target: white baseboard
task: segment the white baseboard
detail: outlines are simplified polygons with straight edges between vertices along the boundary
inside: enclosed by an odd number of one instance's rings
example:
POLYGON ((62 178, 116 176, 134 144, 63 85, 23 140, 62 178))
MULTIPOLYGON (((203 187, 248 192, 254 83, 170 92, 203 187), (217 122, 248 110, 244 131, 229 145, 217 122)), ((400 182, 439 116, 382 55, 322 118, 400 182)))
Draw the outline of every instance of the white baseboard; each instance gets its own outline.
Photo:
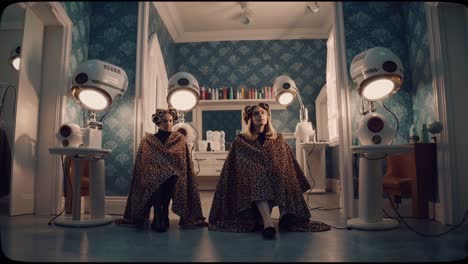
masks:
POLYGON ((338 179, 327 178, 326 181, 326 188, 328 192, 339 193, 341 193, 341 181, 338 179))
MULTIPOLYGON (((124 214, 125 206, 127 201, 127 197, 125 196, 106 196, 105 199, 105 213, 108 214, 124 214)), ((86 197, 81 197, 81 213, 90 213, 90 196, 84 196, 86 197)), ((65 198, 62 198, 62 203, 61 205, 63 209, 65 206, 65 198)))
MULTIPOLYGON (((443 216, 443 212, 442 207, 440 201, 439 203, 435 203, 434 207, 435 209, 435 215, 434 219, 439 222, 442 222, 443 216)), ((433 211, 433 207, 432 202, 429 202, 429 217, 432 218, 433 218, 434 214, 433 211)))
POLYGON ((127 200, 127 196, 106 196, 105 201, 105 208, 106 214, 114 214, 123 215, 124 213, 127 200))

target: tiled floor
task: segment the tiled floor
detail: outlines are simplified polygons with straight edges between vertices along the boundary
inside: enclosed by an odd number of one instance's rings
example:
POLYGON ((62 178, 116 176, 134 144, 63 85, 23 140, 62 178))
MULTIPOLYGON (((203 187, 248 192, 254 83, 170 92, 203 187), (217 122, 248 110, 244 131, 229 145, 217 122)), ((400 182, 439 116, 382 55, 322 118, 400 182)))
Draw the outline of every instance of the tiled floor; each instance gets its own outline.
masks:
MULTIPOLYGON (((402 223, 398 229, 383 231, 339 230, 333 228, 329 231, 318 233, 279 233, 277 239, 269 241, 263 240, 260 233, 227 233, 210 231, 206 228, 190 230, 181 230, 177 227, 178 216, 171 214, 171 226, 168 232, 162 233, 118 227, 113 224, 98 227, 78 228, 70 228, 46 224, 52 217, 30 215, 11 217, 2 214, 0 217, 2 250, 8 258, 23 261, 45 261, 49 262, 62 261, 191 261, 299 261, 314 262, 397 261, 446 261, 461 260, 468 255, 463 249, 468 240, 468 225, 440 237, 428 238, 422 237, 411 231, 402 223)), ((312 210, 312 219, 336 226, 344 227, 346 222, 339 210, 312 210)), ((441 233, 450 228, 434 221, 407 219, 408 223, 420 232, 429 233, 441 233)), ((314 208, 320 206, 330 208, 338 206, 338 196, 333 194, 309 195, 310 208, 314 208)), ((201 195, 204 214, 208 217, 213 192, 203 191, 201 195)), ((278 217, 278 210, 274 209, 274 217, 278 217)))

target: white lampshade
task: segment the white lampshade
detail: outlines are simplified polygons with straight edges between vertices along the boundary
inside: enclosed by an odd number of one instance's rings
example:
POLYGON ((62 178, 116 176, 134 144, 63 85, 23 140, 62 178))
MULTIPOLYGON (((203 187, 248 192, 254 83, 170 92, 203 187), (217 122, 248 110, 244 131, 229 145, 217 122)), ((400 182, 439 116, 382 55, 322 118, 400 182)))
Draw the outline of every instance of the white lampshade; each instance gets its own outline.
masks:
POLYGON ((108 96, 105 95, 105 94, 98 90, 92 89, 84 89, 78 94, 79 100, 82 104, 86 105, 87 108, 92 109, 96 111, 101 111, 105 109, 110 105, 110 101, 108 96))
POLYGON ((354 57, 350 67, 350 73, 353 81, 356 83, 359 95, 369 101, 376 101, 385 99, 396 93, 401 87, 403 80, 403 67, 401 61, 393 52, 386 48, 382 47, 375 47, 360 53, 354 57))
POLYGON ((366 85, 362 87, 362 95, 366 100, 373 101, 382 100, 380 99, 385 98, 393 92, 395 88, 395 84, 390 80, 385 78, 380 78, 382 79, 375 79, 370 82, 366 85))
POLYGON ((280 104, 284 105, 288 105, 292 103, 297 95, 297 88, 295 82, 288 76, 283 75, 276 78, 273 85, 273 89, 276 95, 276 99, 280 104))
POLYGON ((190 73, 184 72, 179 72, 170 78, 169 83, 168 91, 167 100, 169 106, 174 108, 179 111, 183 111, 184 112, 192 110, 197 104, 199 100, 199 85, 197 80, 190 73))
POLYGON ((168 98, 168 102, 171 106, 180 111, 188 111, 192 109, 196 106, 197 102, 198 96, 189 89, 179 89, 179 90, 172 92, 168 98))
POLYGON ((114 100, 121 97, 127 89, 128 85, 128 77, 123 69, 115 65, 98 60, 92 59, 94 60, 89 60, 79 65, 73 77, 72 95, 77 102, 83 107, 89 110, 98 111, 102 111, 110 107, 114 100))
POLYGON ((21 51, 21 47, 19 46, 17 47, 11 51, 9 61, 10 65, 16 70, 18 71, 20 67, 20 62, 21 58, 20 55, 21 51))
POLYGON ((283 92, 277 96, 277 98, 278 102, 282 105, 287 105, 291 104, 294 99, 294 94, 290 92, 283 92))

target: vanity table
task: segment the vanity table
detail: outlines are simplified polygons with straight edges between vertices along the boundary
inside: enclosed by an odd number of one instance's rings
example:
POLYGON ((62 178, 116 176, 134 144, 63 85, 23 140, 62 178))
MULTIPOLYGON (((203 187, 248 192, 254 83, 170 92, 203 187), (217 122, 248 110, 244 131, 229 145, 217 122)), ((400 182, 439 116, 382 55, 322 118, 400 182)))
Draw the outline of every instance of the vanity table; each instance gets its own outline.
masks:
MULTIPOLYGON (((75 163, 74 170, 74 176, 72 190, 72 215, 63 215, 54 220, 54 223, 58 225, 76 227, 84 227, 102 225, 111 223, 114 219, 110 216, 105 214, 105 168, 104 157, 112 151, 108 149, 87 148, 65 147, 53 147, 48 150, 52 154, 69 156, 75 163), (81 166, 80 162, 87 160, 91 161, 90 162, 89 170, 90 182, 89 184, 91 201, 90 202, 90 214, 81 214, 81 199, 80 195, 81 183, 81 166)), ((69 171, 67 166, 64 171, 69 171)))

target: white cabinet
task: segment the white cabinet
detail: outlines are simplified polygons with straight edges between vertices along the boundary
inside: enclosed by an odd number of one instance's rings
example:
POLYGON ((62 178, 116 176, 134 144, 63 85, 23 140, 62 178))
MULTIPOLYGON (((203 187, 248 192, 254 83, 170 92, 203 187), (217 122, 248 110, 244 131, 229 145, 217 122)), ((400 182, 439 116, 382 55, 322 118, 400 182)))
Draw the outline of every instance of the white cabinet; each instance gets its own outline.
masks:
POLYGON ((194 168, 195 172, 198 172, 197 176, 220 176, 220 174, 227 156, 229 152, 225 151, 220 152, 194 152, 193 155, 194 168))

